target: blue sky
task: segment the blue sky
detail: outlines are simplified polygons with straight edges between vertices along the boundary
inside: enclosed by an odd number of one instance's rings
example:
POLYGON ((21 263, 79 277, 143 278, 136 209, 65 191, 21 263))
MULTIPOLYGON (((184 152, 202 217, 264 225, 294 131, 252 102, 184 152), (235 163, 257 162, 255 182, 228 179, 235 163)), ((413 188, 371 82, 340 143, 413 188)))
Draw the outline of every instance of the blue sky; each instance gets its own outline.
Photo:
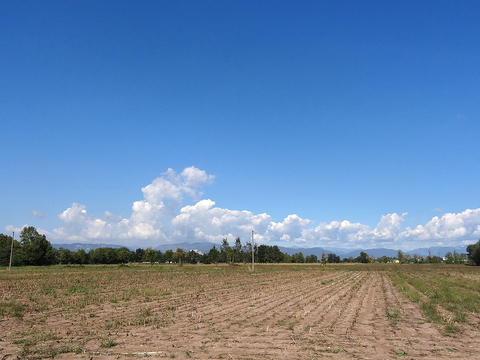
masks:
POLYGON ((480 121, 480 3, 476 1, 120 1, 3 1, 0 5, 0 172, 0 232, 18 231, 26 224, 39 228, 53 243, 88 242, 149 246, 165 242, 209 240, 219 242, 222 237, 241 237, 245 242, 253 228, 261 242, 291 246, 420 248, 435 245, 464 245, 480 239, 479 145, 480 121))

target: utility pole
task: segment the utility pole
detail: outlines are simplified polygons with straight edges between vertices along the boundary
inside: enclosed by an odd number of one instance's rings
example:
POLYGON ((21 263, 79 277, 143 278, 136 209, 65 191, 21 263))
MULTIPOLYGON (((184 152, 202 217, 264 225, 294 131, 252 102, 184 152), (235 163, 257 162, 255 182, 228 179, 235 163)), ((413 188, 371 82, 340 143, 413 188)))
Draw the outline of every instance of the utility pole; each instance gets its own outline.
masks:
POLYGON ((254 232, 252 229, 252 272, 254 272, 254 232))
POLYGON ((14 231, 13 233, 11 247, 10 261, 9 266, 9 271, 11 271, 12 256, 13 252, 14 235, 14 231))

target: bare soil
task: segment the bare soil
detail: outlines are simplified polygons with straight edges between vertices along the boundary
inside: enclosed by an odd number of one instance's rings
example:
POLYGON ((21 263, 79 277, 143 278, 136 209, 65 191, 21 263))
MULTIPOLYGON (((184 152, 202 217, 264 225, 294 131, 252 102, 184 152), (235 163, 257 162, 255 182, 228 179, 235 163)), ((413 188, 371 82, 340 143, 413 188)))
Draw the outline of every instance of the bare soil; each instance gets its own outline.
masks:
POLYGON ((458 325, 458 332, 448 335, 440 324, 429 323, 419 307, 397 291, 384 271, 320 271, 314 268, 296 272, 291 268, 279 268, 274 270, 251 274, 247 272, 231 277, 215 274, 208 274, 212 281, 210 287, 161 296, 139 297, 130 300, 89 305, 76 310, 66 310, 62 308, 48 308, 42 312, 29 312, 22 318, 7 316, 0 317, 0 360, 23 358, 36 359, 49 357, 48 348, 64 349, 53 354, 57 358, 107 359, 133 357, 152 357, 190 359, 391 359, 399 357, 407 359, 451 359, 480 358, 480 339, 478 335, 478 319, 473 314, 476 324, 458 325), (24 340, 33 337, 38 341, 29 347, 24 340))

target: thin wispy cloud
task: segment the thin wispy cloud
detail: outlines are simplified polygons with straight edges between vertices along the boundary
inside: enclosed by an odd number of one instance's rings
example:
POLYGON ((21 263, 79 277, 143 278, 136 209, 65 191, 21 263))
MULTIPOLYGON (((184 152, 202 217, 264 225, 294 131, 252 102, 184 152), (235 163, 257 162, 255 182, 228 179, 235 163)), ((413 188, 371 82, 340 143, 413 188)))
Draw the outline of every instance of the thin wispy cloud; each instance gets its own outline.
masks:
POLYGON ((33 209, 32 213, 34 217, 38 218, 43 219, 48 217, 47 214, 45 214, 41 212, 34 210, 33 209))

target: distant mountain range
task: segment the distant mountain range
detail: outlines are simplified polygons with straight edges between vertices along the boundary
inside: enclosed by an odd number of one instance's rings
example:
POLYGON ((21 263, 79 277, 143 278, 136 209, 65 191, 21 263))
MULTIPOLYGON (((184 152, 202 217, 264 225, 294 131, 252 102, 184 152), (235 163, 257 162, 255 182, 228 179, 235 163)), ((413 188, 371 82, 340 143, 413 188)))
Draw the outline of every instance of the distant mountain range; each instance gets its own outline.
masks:
MULTIPOLYGON (((307 248, 291 248, 282 246, 278 246, 281 251, 290 255, 297 253, 302 252, 304 256, 311 255, 316 255, 319 259, 324 251, 327 254, 334 253, 340 256, 340 258, 358 257, 361 251, 365 251, 368 255, 372 255, 376 258, 383 256, 392 257, 397 257, 398 250, 382 248, 374 249, 358 249, 350 251, 343 249, 327 249, 319 247, 307 248)), ((155 249, 164 252, 169 249, 175 250, 180 247, 186 252, 193 250, 203 254, 209 252, 214 245, 218 250, 221 245, 208 242, 198 242, 192 243, 182 242, 184 243, 166 244, 159 245, 155 249)), ((448 252, 466 253, 466 247, 438 247, 420 248, 409 251, 404 251, 404 254, 427 256, 429 255, 443 257, 448 252)), ((83 249, 88 252, 91 249, 102 247, 120 248, 123 245, 99 244, 92 244, 75 243, 71 244, 51 244, 57 249, 61 247, 75 252, 79 249, 83 249)), ((133 251, 137 248, 127 247, 133 251)))
POLYGON ((178 248, 182 248, 183 250, 187 252, 191 250, 195 250, 198 252, 203 253, 201 254, 207 253, 211 250, 214 245, 218 249, 220 249, 221 245, 208 242, 199 242, 191 243, 183 242, 185 243, 167 244, 163 244, 156 247, 155 250, 160 250, 164 252, 169 249, 171 249, 174 251, 178 248))
MULTIPOLYGON (((311 248, 288 248, 279 246, 280 250, 285 253, 286 252, 291 255, 294 253, 302 252, 304 256, 313 254, 320 258, 323 252, 327 253, 334 253, 340 256, 340 258, 358 257, 362 251, 366 252, 369 255, 373 255, 376 259, 383 256, 392 257, 397 257, 398 253, 398 250, 384 248, 370 249, 358 249, 350 251, 347 251, 343 249, 324 249, 319 247, 311 248)), ((466 253, 466 247, 431 247, 429 248, 420 248, 409 251, 404 251, 404 254, 427 256, 430 254, 433 256, 438 256, 443 257, 448 252, 452 252, 456 251, 459 253, 466 253)))
MULTIPOLYGON (((80 249, 84 249, 87 253, 89 250, 98 248, 103 247, 117 248, 126 247, 121 245, 101 244, 94 244, 90 243, 86 244, 82 243, 62 244, 53 244, 52 242, 52 246, 57 249, 62 248, 67 249, 71 251, 76 251, 80 249)), ((128 249, 132 250, 131 248, 128 249)))

